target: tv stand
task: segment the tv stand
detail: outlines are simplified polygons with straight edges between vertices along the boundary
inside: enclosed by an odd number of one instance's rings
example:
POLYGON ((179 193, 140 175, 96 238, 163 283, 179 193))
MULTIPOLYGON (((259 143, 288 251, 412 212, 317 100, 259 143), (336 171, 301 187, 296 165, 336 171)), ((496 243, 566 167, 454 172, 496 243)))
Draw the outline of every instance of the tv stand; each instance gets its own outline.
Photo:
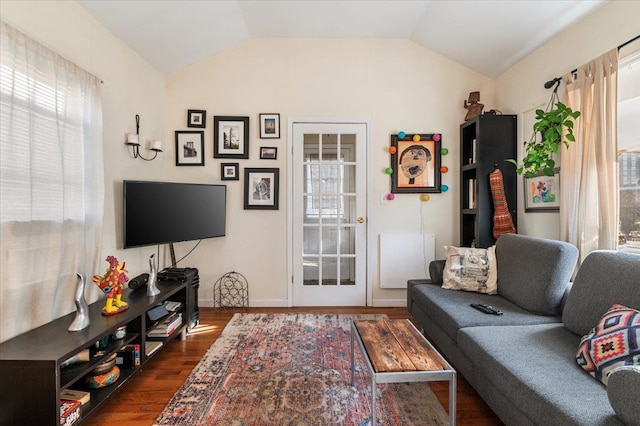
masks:
POLYGON ((143 289, 135 290, 125 289, 123 299, 130 305, 128 310, 113 316, 102 316, 103 299, 89 305, 90 326, 77 332, 68 332, 68 328, 75 317, 75 312, 69 314, 0 344, 0 393, 2 397, 0 425, 28 424, 57 425, 60 421, 60 391, 67 388, 87 391, 91 393, 90 401, 82 406, 81 419, 85 419, 117 391, 125 382, 142 368, 156 353, 145 355, 145 343, 152 341, 161 341, 160 351, 177 336, 185 337, 188 324, 186 311, 187 301, 187 285, 183 282, 159 282, 160 294, 149 298, 143 289), (83 378, 105 359, 127 344, 140 345, 140 364, 129 368, 120 367, 121 371, 119 379, 112 385, 99 389, 90 389, 85 386, 83 378), (156 327, 157 322, 149 319, 147 311, 168 300, 181 302, 182 324, 168 337, 151 337, 147 334, 156 327), (123 325, 127 327, 126 336, 120 340, 109 339, 109 344, 102 354, 95 356, 94 344, 103 337, 112 335, 117 328, 123 325), (84 350, 89 348, 92 356, 90 361, 71 365, 63 368, 60 364, 84 350))

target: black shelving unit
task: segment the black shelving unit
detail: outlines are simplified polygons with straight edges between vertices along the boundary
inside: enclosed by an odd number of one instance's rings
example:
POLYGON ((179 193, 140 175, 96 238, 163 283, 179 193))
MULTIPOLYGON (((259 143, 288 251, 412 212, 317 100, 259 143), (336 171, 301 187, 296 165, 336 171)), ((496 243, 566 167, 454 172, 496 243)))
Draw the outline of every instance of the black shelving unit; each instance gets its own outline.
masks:
POLYGON ((112 316, 101 316, 101 310, 104 305, 103 298, 89 306, 90 325, 81 331, 69 332, 68 328, 75 317, 75 313, 69 314, 0 344, 0 392, 2 396, 0 406, 0 425, 34 424, 41 425, 59 425, 60 391, 67 388, 80 389, 91 393, 90 401, 82 407, 81 420, 85 419, 118 390, 126 381, 143 367, 157 352, 150 356, 145 356, 145 341, 150 340, 161 340, 163 344, 159 351, 170 341, 179 336, 184 337, 187 329, 187 288, 185 283, 161 283, 157 284, 161 294, 153 297, 147 297, 145 288, 134 291, 125 288, 123 299, 130 305, 128 310, 112 316), (126 344, 138 344, 140 348, 140 365, 130 369, 121 368, 120 376, 115 384, 99 389, 90 389, 84 386, 83 378, 99 364, 126 344), (147 334, 154 326, 147 317, 147 311, 167 300, 181 302, 182 324, 167 339, 148 338, 147 334), (93 347, 97 341, 112 334, 121 325, 127 325, 127 333, 123 339, 117 340, 110 339, 108 346, 97 357, 92 356, 98 351, 93 347), (61 367, 61 363, 85 349, 90 349, 91 361, 61 367))
POLYGON ((515 166, 504 160, 517 158, 517 117, 513 115, 482 115, 460 124, 460 246, 486 248, 496 243, 492 234, 493 224, 493 202, 489 182, 489 175, 497 166, 503 175, 506 200, 515 225, 517 228, 517 178, 515 166))

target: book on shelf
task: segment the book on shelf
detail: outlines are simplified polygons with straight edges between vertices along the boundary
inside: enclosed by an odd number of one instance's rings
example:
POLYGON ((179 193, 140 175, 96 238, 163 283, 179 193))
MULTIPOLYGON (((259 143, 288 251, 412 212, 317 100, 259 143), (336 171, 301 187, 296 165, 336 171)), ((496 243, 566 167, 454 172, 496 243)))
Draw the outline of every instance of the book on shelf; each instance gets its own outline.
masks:
POLYGON ((477 144, 477 140, 475 139, 472 140, 471 155, 471 162, 472 164, 476 163, 476 156, 477 144))
POLYGON ((476 179, 469 179, 468 182, 468 208, 471 209, 475 209, 476 207, 476 179))
POLYGON ((182 323, 182 313, 174 313, 165 319, 147 334, 150 337, 168 337, 180 327, 182 323))
POLYGON ((132 369, 140 365, 140 352, 138 344, 131 344, 121 347, 120 349, 116 354, 116 364, 121 368, 128 369, 132 369))
POLYGON ((160 341, 146 341, 145 344, 145 356, 149 356, 156 352, 164 344, 160 341))
POLYGON ((60 426, 70 426, 79 422, 81 417, 81 404, 79 401, 62 399, 60 402, 60 426))
POLYGON ((89 402, 91 394, 85 391, 72 389, 62 389, 60 392, 61 399, 65 400, 78 401, 83 405, 89 402))

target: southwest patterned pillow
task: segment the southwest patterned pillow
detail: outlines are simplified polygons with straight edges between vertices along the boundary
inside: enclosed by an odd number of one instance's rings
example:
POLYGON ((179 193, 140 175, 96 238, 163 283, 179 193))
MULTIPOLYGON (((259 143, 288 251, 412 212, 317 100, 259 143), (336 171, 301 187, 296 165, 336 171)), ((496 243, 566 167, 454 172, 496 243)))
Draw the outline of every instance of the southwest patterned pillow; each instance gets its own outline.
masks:
POLYGON ((608 377, 616 368, 627 365, 640 365, 640 311, 629 308, 615 303, 603 316, 593 330, 582 338, 576 356, 577 363, 587 372, 594 377, 607 385, 608 377))

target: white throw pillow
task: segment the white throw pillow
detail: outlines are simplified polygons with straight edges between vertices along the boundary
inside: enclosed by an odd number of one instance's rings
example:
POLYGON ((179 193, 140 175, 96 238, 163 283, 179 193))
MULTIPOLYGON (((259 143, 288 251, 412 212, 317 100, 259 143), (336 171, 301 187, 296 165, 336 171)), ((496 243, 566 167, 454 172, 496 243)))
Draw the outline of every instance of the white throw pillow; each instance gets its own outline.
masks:
POLYGON ((457 290, 473 291, 481 293, 493 294, 497 294, 497 264, 495 254, 495 245, 487 249, 471 248, 463 248, 451 246, 445 246, 446 259, 445 266, 443 273, 443 284, 441 288, 457 290))

